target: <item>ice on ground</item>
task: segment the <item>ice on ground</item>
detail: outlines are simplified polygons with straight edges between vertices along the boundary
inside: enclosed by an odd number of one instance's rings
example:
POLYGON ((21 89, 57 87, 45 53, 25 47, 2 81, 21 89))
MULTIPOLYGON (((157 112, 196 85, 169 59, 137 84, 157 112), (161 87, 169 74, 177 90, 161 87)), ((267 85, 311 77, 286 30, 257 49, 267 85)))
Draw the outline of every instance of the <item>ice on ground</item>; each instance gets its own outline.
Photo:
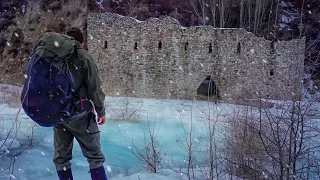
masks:
MULTIPOLYGON (((167 162, 172 162, 182 167, 186 167, 184 146, 185 136, 183 126, 188 133, 192 124, 195 132, 192 141, 198 144, 198 148, 206 148, 205 134, 206 128, 206 122, 211 113, 221 113, 221 123, 229 110, 234 105, 209 103, 204 101, 170 100, 160 99, 148 99, 117 97, 106 97, 106 107, 107 121, 105 125, 99 126, 101 133, 101 146, 106 159, 105 165, 109 179, 125 179, 129 178, 136 179, 139 172, 141 176, 141 179, 154 177, 160 179, 170 179, 177 176, 177 173, 160 173, 165 171, 165 164, 161 164, 161 172, 152 175, 147 172, 145 164, 136 158, 127 147, 132 147, 132 141, 139 147, 143 147, 145 138, 148 131, 148 123, 155 126, 155 134, 161 147, 161 156, 167 162), (133 109, 139 107, 139 115, 136 122, 121 121, 115 117, 114 112, 122 112, 126 109, 122 104, 130 104, 128 109, 133 109)), ((57 177, 52 159, 54 154, 53 141, 53 133, 52 128, 44 128, 36 126, 34 140, 40 143, 18 155, 16 161, 19 166, 15 166, 14 175, 16 179, 39 179, 56 180, 57 177)), ((3 125, 4 129, 9 130, 18 121, 20 125, 20 130, 16 137, 23 146, 30 142, 25 135, 29 133, 33 122, 22 112, 17 116, 18 109, 12 108, 7 105, 3 104, 0 107, 0 126, 3 125)), ((77 141, 74 141, 72 168, 75 177, 81 177, 84 179, 90 179, 88 164, 77 141)), ((6 163, 10 162, 10 158, 0 162, 0 168, 6 169, 6 163)), ((8 171, 4 170, 3 173, 0 169, 0 179, 9 176, 8 171)), ((8 131, 3 131, 1 136, 5 136, 8 131)))
MULTIPOLYGON (((182 179, 186 179, 187 156, 185 148, 187 135, 192 127, 194 132, 191 140, 194 144, 199 152, 206 152, 208 145, 207 138, 208 124, 208 120, 215 122, 216 131, 215 138, 217 138, 218 146, 221 141, 220 136, 225 127, 225 121, 230 113, 235 108, 240 106, 221 103, 215 104, 211 102, 199 101, 134 98, 120 97, 106 97, 106 109, 107 121, 105 125, 100 126, 101 144, 102 150, 106 158, 105 167, 107 171, 108 178, 112 180, 155 179, 161 180, 182 179), (134 150, 134 146, 144 149, 146 137, 148 137, 148 125, 154 126, 157 142, 161 147, 159 151, 163 162, 160 166, 158 173, 154 174, 148 172, 145 163, 136 158, 131 151, 134 150), (136 122, 124 121, 119 119, 120 115, 126 114, 131 114, 137 110, 136 122), (181 170, 172 171, 171 167, 181 167, 181 170), (219 118, 210 119, 212 115, 219 118)), ((34 141, 40 143, 33 147, 16 156, 15 163, 17 164, 12 175, 17 179, 32 180, 37 179, 56 180, 57 176, 52 159, 54 155, 53 138, 53 133, 52 128, 43 128, 36 125, 34 141)), ((33 126, 32 121, 22 112, 17 116, 18 109, 12 108, 4 104, 0 105, 0 129, 1 137, 5 137, 13 125, 18 121, 20 125, 19 132, 16 137, 21 144, 23 146, 30 142, 27 136, 33 126)), ((78 142, 74 141, 72 165, 72 170, 75 178, 90 179, 89 169, 87 161, 83 155, 78 142)), ((0 179, 5 179, 11 176, 7 166, 12 158, 4 156, 0 162, 0 179)), ((201 160, 209 159, 205 154, 197 153, 197 163, 194 165, 198 167, 205 166, 206 162, 201 160)), ((229 179, 229 175, 224 175, 221 179, 229 179)), ((204 175, 198 169, 198 176, 204 175)), ((280 104, 280 101, 271 101, 276 104, 280 104)), ((7 138, 14 139, 12 136, 7 138)), ((272 109, 276 110, 276 106, 272 109)))

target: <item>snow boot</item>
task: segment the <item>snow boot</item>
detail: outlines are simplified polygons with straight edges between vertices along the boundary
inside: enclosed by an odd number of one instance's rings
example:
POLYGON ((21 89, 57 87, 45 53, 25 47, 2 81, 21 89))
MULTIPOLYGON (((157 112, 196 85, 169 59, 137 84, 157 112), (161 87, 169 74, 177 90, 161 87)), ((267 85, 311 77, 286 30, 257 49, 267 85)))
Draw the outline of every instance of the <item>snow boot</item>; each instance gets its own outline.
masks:
POLYGON ((73 180, 73 178, 71 168, 70 168, 66 170, 62 170, 57 172, 58 174, 59 180, 73 180))
POLYGON ((107 180, 107 177, 105 171, 104 166, 100 166, 102 167, 91 169, 90 168, 91 179, 94 180, 107 180))

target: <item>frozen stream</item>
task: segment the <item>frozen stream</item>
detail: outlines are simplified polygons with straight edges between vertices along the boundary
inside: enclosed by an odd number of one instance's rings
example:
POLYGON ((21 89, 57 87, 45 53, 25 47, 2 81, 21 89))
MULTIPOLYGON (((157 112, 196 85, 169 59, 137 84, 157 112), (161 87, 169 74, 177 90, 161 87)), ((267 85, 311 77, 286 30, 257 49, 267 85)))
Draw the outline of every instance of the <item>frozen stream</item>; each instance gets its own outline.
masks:
MULTIPOLYGON (((206 151, 206 146, 207 118, 209 113, 214 113, 218 110, 221 114, 222 119, 228 110, 233 105, 221 104, 215 105, 215 104, 202 101, 188 101, 153 99, 123 98, 114 98, 106 98, 107 124, 100 126, 101 136, 101 144, 106 160, 105 166, 108 172, 107 173, 109 179, 137 179, 137 174, 141 172, 140 178, 148 175, 142 173, 146 171, 146 165, 136 158, 130 151, 134 148, 131 142, 133 141, 138 148, 143 148, 145 140, 149 138, 148 133, 148 122, 151 129, 156 121, 154 134, 158 142, 162 164, 159 165, 159 169, 168 169, 168 165, 173 166, 173 162, 176 166, 184 168, 187 164, 186 159, 186 153, 183 147, 185 144, 185 135, 183 127, 185 127, 186 133, 190 132, 191 122, 193 126, 193 133, 192 141, 196 146, 197 151, 206 151), (130 122, 118 120, 124 115, 128 116, 137 110, 130 118, 138 122, 130 122)), ((53 133, 52 128, 46 128, 36 127, 35 142, 43 138, 39 145, 27 150, 10 160, 8 157, 16 151, 12 148, 6 151, 6 156, 0 164, 0 179, 9 179, 10 175, 13 179, 30 180, 40 179, 53 180, 57 179, 54 165, 52 161, 54 151, 53 144, 53 133), (15 158, 14 172, 11 175, 6 167, 15 158)), ((87 161, 83 156, 79 147, 78 143, 75 143, 73 153, 72 168, 75 179, 80 176, 83 179, 90 179, 87 161)), ((9 131, 17 109, 10 108, 5 105, 0 105, 0 125, 4 130, 2 136, 9 131)), ((31 130, 32 122, 22 112, 18 118, 21 123, 20 130, 17 137, 20 143, 25 144, 28 142, 25 135, 31 130)), ((164 170, 157 175, 159 179, 171 179, 178 176, 177 174, 168 172, 164 170)), ((206 157, 198 153, 197 158, 200 166, 206 157)), ((223 129, 220 121, 217 125, 219 132, 223 129)))

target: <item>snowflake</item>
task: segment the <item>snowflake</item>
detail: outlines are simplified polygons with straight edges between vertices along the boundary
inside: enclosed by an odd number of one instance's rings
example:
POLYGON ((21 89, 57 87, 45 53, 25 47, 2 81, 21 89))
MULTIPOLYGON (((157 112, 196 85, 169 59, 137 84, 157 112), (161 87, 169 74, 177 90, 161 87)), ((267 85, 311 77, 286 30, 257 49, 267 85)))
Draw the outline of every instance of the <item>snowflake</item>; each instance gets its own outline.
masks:
POLYGON ((42 150, 41 154, 44 156, 45 156, 45 154, 42 150))
POLYGON ((19 34, 15 32, 14 35, 17 37, 19 37, 19 34))
POLYGON ((89 34, 90 39, 93 40, 93 35, 89 34))
POLYGON ((54 41, 54 45, 55 47, 59 47, 60 45, 58 41, 54 41))
POLYGON ((25 5, 23 4, 21 8, 23 8, 21 10, 24 15, 25 13, 25 5))
POLYGON ((107 166, 106 168, 108 172, 111 172, 112 170, 110 166, 107 166))
POLYGON ((119 126, 120 127, 121 127, 120 123, 119 126))
POLYGON ((63 170, 66 171, 68 169, 65 167, 63 167, 63 170))
POLYGON ((5 43, 8 44, 6 45, 10 47, 11 45, 9 42, 5 43))
POLYGON ((11 176, 10 180, 11 178, 16 179, 16 177, 12 174, 10 174, 10 178, 11 176))

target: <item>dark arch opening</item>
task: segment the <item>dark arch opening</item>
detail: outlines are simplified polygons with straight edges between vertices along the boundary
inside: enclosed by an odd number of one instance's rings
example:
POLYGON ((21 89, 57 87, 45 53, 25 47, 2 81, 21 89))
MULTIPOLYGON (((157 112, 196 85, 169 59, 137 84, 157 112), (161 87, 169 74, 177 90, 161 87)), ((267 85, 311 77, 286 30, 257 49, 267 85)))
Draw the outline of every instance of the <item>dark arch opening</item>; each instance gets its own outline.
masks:
POLYGON ((108 42, 106 40, 104 43, 104 47, 106 50, 108 46, 108 42))
POLYGON ((203 82, 202 82, 197 90, 197 94, 199 95, 206 96, 215 97, 216 99, 220 99, 221 97, 220 98, 220 93, 218 88, 216 84, 210 75, 208 75, 203 82))
POLYGON ((212 43, 210 41, 209 48, 209 53, 212 53, 212 43))
POLYGON ((185 51, 187 51, 188 47, 188 46, 189 45, 187 41, 185 44, 185 51))
POLYGON ((161 50, 162 48, 162 42, 160 40, 158 43, 158 50, 161 50))
POLYGON ((237 53, 240 54, 241 52, 241 46, 240 41, 237 46, 237 53))

